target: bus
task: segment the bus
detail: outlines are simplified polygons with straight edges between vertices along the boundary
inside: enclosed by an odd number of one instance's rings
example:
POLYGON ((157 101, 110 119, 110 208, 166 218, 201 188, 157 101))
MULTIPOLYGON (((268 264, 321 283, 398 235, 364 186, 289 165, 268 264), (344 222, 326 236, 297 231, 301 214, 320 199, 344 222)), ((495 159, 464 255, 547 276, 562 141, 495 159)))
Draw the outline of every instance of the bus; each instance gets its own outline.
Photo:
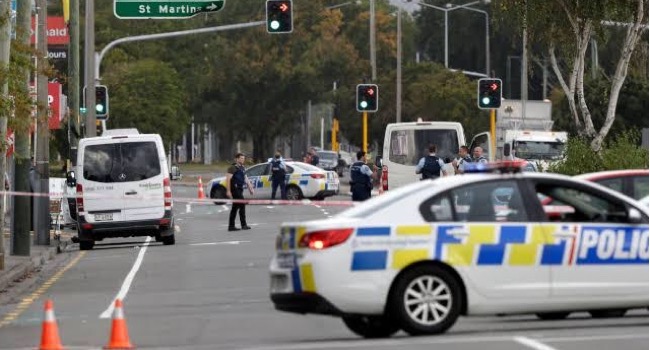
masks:
MULTIPOLYGON (((465 144, 465 137, 462 125, 457 122, 435 121, 424 121, 420 118, 415 122, 390 123, 386 128, 381 160, 382 165, 388 167, 388 189, 396 188, 419 180, 421 176, 415 173, 416 166, 422 157, 428 155, 428 146, 434 143, 437 147, 436 155, 442 159, 450 161, 456 157, 460 146, 465 144)), ((454 174, 453 167, 449 162, 444 168, 450 176, 454 174)))

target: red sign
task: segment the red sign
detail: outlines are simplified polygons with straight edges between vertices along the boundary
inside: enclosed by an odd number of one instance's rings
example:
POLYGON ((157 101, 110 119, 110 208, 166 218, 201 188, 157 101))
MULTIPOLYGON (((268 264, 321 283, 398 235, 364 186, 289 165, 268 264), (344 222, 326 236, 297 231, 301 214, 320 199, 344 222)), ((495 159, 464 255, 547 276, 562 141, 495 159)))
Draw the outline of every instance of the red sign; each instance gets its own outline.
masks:
POLYGON ((60 129, 61 115, 61 105, 62 85, 57 82, 48 82, 48 90, 49 120, 49 129, 60 129))
MULTIPOLYGON (((47 45, 64 45, 68 44, 70 40, 68 28, 64 20, 64 17, 54 16, 48 16, 47 21, 47 45)), ((31 38, 31 42, 33 45, 36 41, 35 32, 36 24, 35 17, 32 17, 31 38)))

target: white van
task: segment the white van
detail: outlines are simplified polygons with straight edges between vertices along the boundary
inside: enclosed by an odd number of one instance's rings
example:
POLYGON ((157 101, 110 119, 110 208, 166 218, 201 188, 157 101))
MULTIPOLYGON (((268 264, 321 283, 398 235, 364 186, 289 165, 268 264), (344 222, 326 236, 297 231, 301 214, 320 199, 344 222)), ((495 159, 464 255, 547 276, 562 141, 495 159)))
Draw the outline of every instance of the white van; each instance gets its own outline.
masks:
POLYGON ((68 180, 69 184, 76 183, 77 230, 81 250, 93 249, 94 242, 109 237, 152 236, 165 245, 175 244, 171 186, 165 152, 160 134, 134 134, 130 133, 80 139, 78 147, 77 164, 77 174, 72 173, 68 180))
MULTIPOLYGON (((461 124, 457 122, 437 121, 423 121, 419 118, 417 122, 392 123, 387 125, 385 133, 382 156, 382 164, 388 168, 388 189, 392 189, 421 180, 421 175, 415 174, 415 169, 420 159, 428 154, 428 146, 434 143, 437 147, 436 155, 442 159, 452 160, 457 156, 459 147, 465 144, 464 130, 461 124)), ((448 162, 443 169, 450 175, 454 175, 453 166, 448 162)))

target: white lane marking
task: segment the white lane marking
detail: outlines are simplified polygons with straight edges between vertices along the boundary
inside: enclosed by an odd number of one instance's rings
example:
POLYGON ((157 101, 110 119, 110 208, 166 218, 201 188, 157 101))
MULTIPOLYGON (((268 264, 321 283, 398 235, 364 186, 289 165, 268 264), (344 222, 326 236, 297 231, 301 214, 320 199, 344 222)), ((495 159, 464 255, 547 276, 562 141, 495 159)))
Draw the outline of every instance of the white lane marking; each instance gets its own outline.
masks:
POLYGON ((229 210, 228 206, 224 204, 223 206, 222 204, 222 209, 225 210, 229 210))
POLYGON ((189 203, 187 203, 185 209, 186 209, 185 213, 191 213, 191 204, 189 203))
POLYGON ((326 211, 323 211, 324 216, 325 215, 329 215, 330 214, 326 211))
POLYGON ((108 307, 99 317, 101 319, 106 319, 111 317, 114 308, 115 300, 118 299, 124 300, 129 290, 135 276, 142 263, 143 259, 148 247, 151 240, 151 236, 148 236, 145 241, 142 248, 139 252, 138 256, 132 268, 126 277, 119 292, 111 302, 108 307))
POLYGON ((556 349, 543 343, 533 339, 526 337, 520 336, 512 338, 514 341, 531 348, 537 350, 556 350, 556 349))
POLYGON ((609 340, 639 339, 650 337, 648 334, 623 334, 619 335, 613 334, 615 335, 602 335, 584 336, 578 337, 574 336, 570 337, 554 337, 542 338, 546 342, 567 342, 586 341, 609 340))
POLYGON ((241 243, 249 243, 252 241, 222 241, 220 242, 214 242, 200 243, 188 244, 191 246, 197 246, 216 245, 238 245, 241 243))

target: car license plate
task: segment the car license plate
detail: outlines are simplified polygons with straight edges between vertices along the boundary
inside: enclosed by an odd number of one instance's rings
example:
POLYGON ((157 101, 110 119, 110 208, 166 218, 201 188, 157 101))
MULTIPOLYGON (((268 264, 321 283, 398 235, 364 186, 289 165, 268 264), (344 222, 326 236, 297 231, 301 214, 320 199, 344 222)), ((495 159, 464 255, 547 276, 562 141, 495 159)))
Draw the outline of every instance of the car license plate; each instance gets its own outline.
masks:
POLYGON ((113 214, 111 213, 107 213, 103 214, 95 214, 94 217, 95 221, 112 221, 113 219, 113 214))
POLYGON ((292 253, 278 253, 277 258, 278 265, 280 268, 284 268, 291 269, 295 268, 295 255, 292 253))

